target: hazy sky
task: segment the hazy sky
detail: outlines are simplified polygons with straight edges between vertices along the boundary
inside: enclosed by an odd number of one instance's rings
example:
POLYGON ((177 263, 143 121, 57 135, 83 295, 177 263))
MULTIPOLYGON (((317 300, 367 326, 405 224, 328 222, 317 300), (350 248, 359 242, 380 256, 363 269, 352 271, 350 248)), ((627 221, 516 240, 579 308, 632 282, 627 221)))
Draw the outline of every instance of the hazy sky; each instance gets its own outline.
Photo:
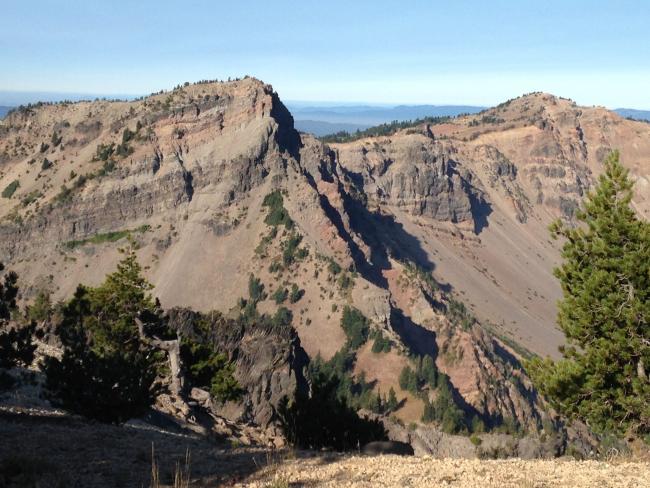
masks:
POLYGON ((95 93, 148 93, 186 81, 252 75, 272 84, 283 99, 293 100, 490 105, 538 89, 574 99, 582 104, 650 109, 650 1, 520 1, 447 1, 269 0, 265 1, 111 0, 4 0, 0 8, 0 90, 53 91, 95 93))

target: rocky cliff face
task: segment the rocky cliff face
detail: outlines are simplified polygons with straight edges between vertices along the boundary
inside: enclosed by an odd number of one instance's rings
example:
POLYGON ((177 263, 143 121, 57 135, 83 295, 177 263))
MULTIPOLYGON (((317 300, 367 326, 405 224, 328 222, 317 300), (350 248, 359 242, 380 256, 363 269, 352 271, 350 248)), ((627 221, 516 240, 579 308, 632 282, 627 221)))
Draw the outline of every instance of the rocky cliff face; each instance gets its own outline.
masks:
POLYGON ((294 329, 282 327, 273 327, 267 323, 251 324, 241 320, 229 319, 220 314, 203 315, 187 309, 175 308, 166 313, 167 322, 181 337, 197 340, 197 328, 202 327, 210 331, 210 338, 217 351, 225 351, 235 367, 234 375, 243 393, 243 399, 223 405, 212 403, 212 410, 232 421, 250 423, 266 428, 272 428, 277 422, 276 409, 284 396, 292 397, 298 391, 309 391, 305 375, 309 359, 302 348, 294 329))
POLYGON ((346 169, 362 178, 364 190, 373 202, 401 207, 411 214, 417 216, 422 216, 441 221, 460 222, 473 220, 471 199, 478 197, 476 190, 472 187, 467 174, 461 175, 458 170, 448 147, 427 139, 406 136, 397 140, 386 140, 340 149, 339 157, 345 164, 346 169))
POLYGON ((0 259, 21 274, 25 302, 44 287, 57 299, 69 296, 79 282, 95 285, 112 269, 120 256, 116 250, 130 234, 139 244, 138 255, 164 307, 184 306, 203 311, 232 309, 247 294, 250 273, 266 286, 259 310, 274 314, 281 291, 297 289, 294 298, 283 303, 292 313, 295 335, 225 326, 216 339, 236 360, 238 378, 248 392, 245 402, 230 409, 230 417, 269 424, 279 397, 300 387, 304 353, 329 359, 347 340, 339 324, 345 304, 359 309, 395 345, 392 353, 371 353, 369 344, 357 353, 356 370, 374 379, 382 393, 395 386, 404 405, 395 414, 405 422, 420 421, 422 400, 400 391, 396 380, 410 353, 433 356, 439 369, 449 376, 458 402, 468 411, 485 419, 510 418, 531 429, 538 428, 545 410, 520 368, 521 345, 540 354, 554 354, 563 337, 553 326, 558 287, 550 271, 559 256, 544 227, 556 216, 570 218, 579 200, 598 174, 600 161, 609 148, 618 147, 637 181, 636 207, 646 216, 650 210, 650 125, 624 120, 602 109, 586 109, 542 93, 523 97, 480 114, 456 119, 444 124, 412 128, 387 136, 328 146, 294 130, 292 118, 271 87, 251 78, 234 82, 194 84, 131 102, 85 102, 21 108, 0 122, 0 189, 8 188, 0 202, 0 259), (265 197, 278 190, 292 226, 267 218, 271 210, 265 197), (460 325, 449 308, 460 299, 473 319, 460 325))

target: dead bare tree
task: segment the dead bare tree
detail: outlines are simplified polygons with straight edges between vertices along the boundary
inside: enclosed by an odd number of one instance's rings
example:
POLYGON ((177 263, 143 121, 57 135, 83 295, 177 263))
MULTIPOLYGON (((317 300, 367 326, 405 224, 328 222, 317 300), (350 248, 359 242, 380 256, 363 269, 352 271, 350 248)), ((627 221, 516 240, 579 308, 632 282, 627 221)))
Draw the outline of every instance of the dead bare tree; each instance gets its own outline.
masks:
POLYGON ((137 325, 140 337, 143 342, 166 352, 168 356, 171 374, 170 392, 181 400, 185 401, 185 384, 184 369, 180 351, 180 339, 177 333, 177 338, 172 340, 164 340, 152 335, 148 335, 145 331, 145 324, 140 318, 136 317, 135 321, 137 325))

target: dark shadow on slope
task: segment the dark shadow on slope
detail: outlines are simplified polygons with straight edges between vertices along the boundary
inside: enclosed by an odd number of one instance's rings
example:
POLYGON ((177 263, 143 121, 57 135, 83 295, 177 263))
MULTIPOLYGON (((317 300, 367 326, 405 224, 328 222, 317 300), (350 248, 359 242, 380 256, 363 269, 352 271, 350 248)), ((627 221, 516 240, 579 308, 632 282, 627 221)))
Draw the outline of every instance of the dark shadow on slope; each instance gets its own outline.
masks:
POLYGON ((405 345, 414 353, 419 356, 428 355, 435 359, 438 355, 438 349, 435 333, 413 322, 409 317, 405 316, 401 310, 396 308, 392 308, 390 320, 393 328, 405 345))
POLYGON ((407 232, 401 223, 397 222, 393 216, 370 211, 360 202, 346 195, 344 206, 350 218, 350 224, 352 228, 364 241, 370 250, 370 259, 357 262, 357 268, 364 278, 376 285, 385 288, 388 284, 382 273, 383 270, 391 269, 390 258, 402 261, 409 261, 429 272, 433 271, 434 265, 422 247, 419 239, 407 232))
POLYGON ((277 121, 278 127, 275 136, 276 141, 281 150, 288 152, 296 161, 300 161, 300 149, 303 145, 299 132, 294 128, 294 119, 290 112, 280 100, 276 92, 272 93, 272 104, 270 116, 277 121))
MULTIPOLYGON (((328 219, 330 220, 337 230, 340 237, 346 242, 350 249, 351 255, 357 269, 365 263, 365 258, 362 251, 347 230, 338 211, 332 206, 326 196, 319 193, 319 202, 328 219)), ((316 189, 317 187, 313 177, 309 172, 305 171, 303 174, 312 188, 316 189)))
POLYGON ((472 191, 468 192, 474 223, 474 231, 477 235, 481 233, 483 229, 489 225, 488 217, 492 212, 491 204, 484 200, 482 196, 476 194, 472 191))
MULTIPOLYGON (((516 371, 520 371, 525 372, 526 370, 517 357, 516 357, 500 344, 499 341, 493 339, 492 343, 494 347, 495 353, 500 359, 507 363, 516 371)), ((535 404, 538 400, 538 391, 534 388, 528 388, 519 380, 517 376, 513 376, 513 382, 519 391, 531 404, 535 404)))
POLYGON ((483 229, 489 225, 488 217, 492 212, 492 208, 490 203, 486 201, 481 191, 476 188, 471 182, 472 178, 471 173, 464 176, 457 169, 458 163, 452 159, 448 159, 447 176, 457 175, 461 178, 463 190, 467 195, 469 199, 474 226, 474 233, 478 235, 483 229))
POLYGON ((449 382, 449 386, 454 402, 465 414, 465 421, 468 427, 471 422, 471 418, 477 417, 486 422, 489 420, 483 415, 473 406, 467 403, 454 385, 449 382))
POLYGON ((498 341, 493 339, 492 341, 493 347, 494 345, 495 352, 499 358, 511 365, 515 369, 523 369, 523 367, 518 359, 509 351, 502 346, 498 341))
POLYGON ((182 466, 186 453, 191 453, 191 477, 202 486, 229 486, 258 472, 265 465, 266 453, 259 449, 251 448, 229 449, 229 444, 211 436, 181 435, 142 424, 119 426, 87 421, 78 417, 27 413, 9 413, 4 411, 0 413, 0 430, 2 437, 0 444, 0 463, 11 463, 16 469, 2 473, 10 486, 150 486, 152 465, 151 459, 153 446, 161 480, 164 485, 172 485, 177 460, 182 466), (26 479, 33 479, 33 484, 20 484, 26 479))

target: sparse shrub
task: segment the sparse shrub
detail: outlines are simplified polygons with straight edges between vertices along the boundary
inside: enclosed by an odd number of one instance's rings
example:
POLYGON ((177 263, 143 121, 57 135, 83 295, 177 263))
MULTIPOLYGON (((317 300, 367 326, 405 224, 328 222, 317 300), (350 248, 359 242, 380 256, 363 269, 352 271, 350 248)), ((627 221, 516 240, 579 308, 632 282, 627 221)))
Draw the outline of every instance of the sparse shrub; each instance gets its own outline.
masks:
POLYGON ((372 348, 372 353, 379 353, 383 352, 386 353, 390 352, 391 348, 391 342, 388 338, 384 337, 381 332, 377 332, 374 337, 374 340, 372 348))
POLYGON ((99 144, 96 149, 96 153, 95 160, 104 162, 108 161, 115 151, 115 145, 116 144, 112 143, 108 145, 103 144, 99 144))
POLYGON ((54 131, 52 134, 51 139, 51 143, 53 147, 57 147, 62 141, 62 136, 61 136, 56 132, 58 131, 54 131))
POLYGON ((37 190, 35 190, 26 195, 21 199, 21 203, 23 206, 27 206, 36 201, 43 196, 41 192, 37 190))
POLYGON ((433 403, 426 400, 422 417, 422 422, 438 422, 444 433, 455 434, 466 428, 464 421, 464 413, 456 404, 453 398, 451 387, 446 377, 440 384, 437 390, 437 396, 433 403))
POLYGON ((56 201, 60 203, 64 203, 69 202, 72 198, 72 190, 69 188, 64 184, 61 188, 60 192, 58 193, 56 197, 56 201))
POLYGON ((53 164, 49 159, 45 158, 44 158, 41 165, 41 170, 43 171, 47 170, 53 166, 53 164))
POLYGON ((11 198, 20 186, 20 182, 17 180, 13 180, 2 192, 2 197, 7 199, 11 198))
POLYGON ((181 343, 181 358, 188 367, 188 379, 191 387, 203 388, 208 390, 215 399, 222 403, 240 398, 242 392, 237 381, 234 377, 234 365, 228 361, 227 356, 214 350, 211 345, 190 340, 186 338, 181 343))
POLYGON ((447 316, 453 325, 460 326, 464 330, 469 330, 476 321, 463 302, 458 301, 453 298, 449 298, 447 310, 447 316))
POLYGON ((274 226, 283 225, 288 229, 293 228, 293 222, 283 205, 283 197, 280 190, 276 190, 264 197, 263 206, 268 207, 268 212, 264 222, 269 225, 274 226))
POLYGON ((302 236, 296 233, 292 233, 289 238, 284 244, 283 255, 283 264, 286 266, 290 266, 296 260, 298 247, 302 240, 302 236))
POLYGON ((388 412, 392 412, 396 411, 399 405, 396 395, 396 393, 393 387, 390 387, 388 398, 386 404, 386 409, 388 412))
POLYGON ((262 284, 260 279, 251 274, 249 277, 249 285, 248 283, 250 301, 256 303, 265 299, 267 295, 264 291, 264 285, 262 284))
POLYGON ((411 367, 407 365, 402 370, 399 377, 399 383, 401 390, 408 391, 416 395, 419 389, 417 376, 415 372, 411 367))
POLYGON ((337 283, 341 291, 345 292, 346 290, 351 289, 354 285, 354 278, 349 275, 349 273, 345 272, 347 273, 342 273, 337 281, 337 283))
POLYGON ((304 294, 304 290, 302 290, 294 283, 293 285, 292 283, 291 291, 289 295, 289 300, 291 304, 295 303, 301 299, 304 294))
POLYGON ((27 315, 28 319, 38 322, 44 321, 50 318, 52 310, 52 305, 50 297, 50 293, 46 290, 39 290, 33 303, 27 307, 27 315))
POLYGON ((429 293, 433 292, 439 288, 438 284, 430 271, 425 270, 425 269, 418 265, 407 261, 404 265, 408 275, 417 279, 421 283, 422 283, 429 293))
POLYGON ((280 307, 276 312, 271 319, 271 322, 274 327, 281 328, 288 327, 291 325, 293 318, 292 312, 285 307, 280 307))
POLYGON ((357 309, 346 305, 343 311, 341 322, 341 326, 346 334, 347 338, 347 343, 350 349, 353 350, 357 349, 367 341, 369 329, 368 319, 357 309))
POLYGON ((342 270, 341 266, 335 261, 334 260, 330 258, 328 262, 328 270, 331 275, 338 275, 342 270))
POLYGON ((289 294, 289 292, 286 287, 279 287, 271 296, 271 298, 277 303, 275 304, 280 304, 284 302, 287 298, 289 294))

